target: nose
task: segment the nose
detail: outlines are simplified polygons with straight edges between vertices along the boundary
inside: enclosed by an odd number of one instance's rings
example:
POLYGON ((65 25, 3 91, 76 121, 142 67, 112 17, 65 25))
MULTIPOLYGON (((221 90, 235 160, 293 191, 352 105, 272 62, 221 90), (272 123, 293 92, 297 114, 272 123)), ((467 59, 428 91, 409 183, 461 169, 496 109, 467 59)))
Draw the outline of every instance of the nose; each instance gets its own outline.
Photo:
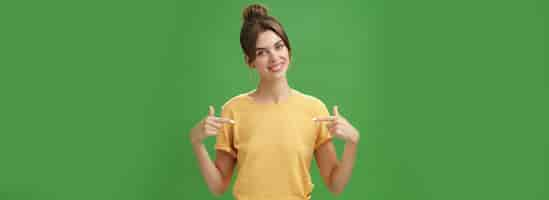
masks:
POLYGON ((269 53, 269 57, 270 63, 277 63, 278 61, 278 55, 276 51, 272 51, 269 53))

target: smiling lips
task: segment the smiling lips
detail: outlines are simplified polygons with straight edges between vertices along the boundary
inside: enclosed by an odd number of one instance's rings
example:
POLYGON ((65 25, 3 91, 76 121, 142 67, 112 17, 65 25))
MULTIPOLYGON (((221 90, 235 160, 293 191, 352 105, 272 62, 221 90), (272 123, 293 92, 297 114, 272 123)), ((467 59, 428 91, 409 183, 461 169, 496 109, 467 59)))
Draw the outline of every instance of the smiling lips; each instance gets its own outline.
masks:
POLYGON ((280 63, 268 67, 269 71, 273 72, 277 72, 282 70, 284 62, 280 62, 280 63))

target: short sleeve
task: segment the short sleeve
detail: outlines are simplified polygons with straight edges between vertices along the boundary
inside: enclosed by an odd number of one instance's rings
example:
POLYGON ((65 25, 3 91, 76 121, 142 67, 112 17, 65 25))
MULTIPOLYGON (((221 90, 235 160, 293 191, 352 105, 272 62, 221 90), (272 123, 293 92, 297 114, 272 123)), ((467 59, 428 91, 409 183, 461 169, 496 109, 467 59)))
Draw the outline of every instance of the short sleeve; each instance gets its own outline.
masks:
MULTIPOLYGON (((320 122, 322 123, 318 123, 316 131, 317 131, 317 134, 314 148, 315 150, 323 144, 331 140, 333 138, 332 137, 328 130, 327 126, 327 122, 320 122)), ((330 115, 324 103, 320 103, 320 104, 317 108, 316 112, 318 113, 317 116, 320 117, 326 117, 330 116, 330 115)))
MULTIPOLYGON (((236 150, 234 147, 234 125, 226 123, 224 123, 222 128, 220 130, 219 134, 217 135, 215 147, 216 150, 220 150, 229 153, 231 156, 236 157, 236 150)), ((224 106, 222 110, 221 117, 224 118, 233 119, 233 112, 225 106, 224 106)))

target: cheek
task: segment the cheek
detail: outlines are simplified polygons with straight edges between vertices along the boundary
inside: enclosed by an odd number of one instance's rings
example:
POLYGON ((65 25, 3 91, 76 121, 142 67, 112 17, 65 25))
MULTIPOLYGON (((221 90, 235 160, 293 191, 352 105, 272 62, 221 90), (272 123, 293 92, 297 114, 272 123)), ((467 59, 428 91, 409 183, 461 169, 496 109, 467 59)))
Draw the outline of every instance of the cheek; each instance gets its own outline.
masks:
POLYGON ((290 58, 290 54, 287 48, 284 48, 283 54, 285 58, 289 60, 290 58))
POLYGON ((254 64, 256 67, 257 68, 262 69, 266 69, 267 67, 268 62, 267 59, 257 57, 254 63, 254 64))

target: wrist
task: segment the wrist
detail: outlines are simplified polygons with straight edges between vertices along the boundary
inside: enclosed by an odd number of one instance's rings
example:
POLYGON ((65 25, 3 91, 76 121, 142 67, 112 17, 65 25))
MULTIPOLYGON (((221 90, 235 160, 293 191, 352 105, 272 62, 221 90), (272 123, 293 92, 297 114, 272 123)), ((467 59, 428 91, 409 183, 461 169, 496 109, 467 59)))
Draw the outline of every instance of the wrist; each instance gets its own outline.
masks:
POLYGON ((201 147, 199 146, 203 145, 202 141, 200 140, 191 140, 191 146, 195 148, 197 147, 201 147))
POLYGON ((352 134, 351 137, 350 135, 347 141, 348 142, 352 144, 356 144, 360 141, 359 140, 360 137, 358 133, 354 133, 356 134, 352 134))
POLYGON ((190 134, 190 141, 193 146, 197 145, 202 144, 202 139, 194 134, 190 134))
POLYGON ((199 140, 193 139, 191 139, 191 144, 194 146, 202 144, 203 143, 199 140))

